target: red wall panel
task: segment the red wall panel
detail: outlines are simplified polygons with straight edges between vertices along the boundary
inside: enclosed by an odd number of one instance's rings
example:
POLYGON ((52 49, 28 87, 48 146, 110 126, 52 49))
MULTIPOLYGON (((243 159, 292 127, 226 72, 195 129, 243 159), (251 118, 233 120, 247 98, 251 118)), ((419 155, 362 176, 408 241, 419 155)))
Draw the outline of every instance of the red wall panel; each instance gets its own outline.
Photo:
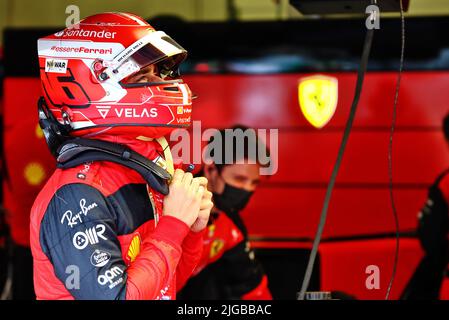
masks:
MULTIPOLYGON (((194 105, 194 119, 201 119, 205 125, 212 127, 219 127, 228 126, 238 122, 257 127, 271 127, 275 128, 290 127, 311 128, 302 116, 298 104, 297 89, 298 79, 311 74, 283 74, 281 75, 259 75, 255 76, 233 75, 193 75, 184 77, 192 90, 199 96, 194 105)), ((398 109, 398 129, 406 127, 420 128, 427 127, 439 127, 444 116, 448 111, 449 92, 447 88, 449 83, 449 72, 405 72, 401 84, 398 109)), ((354 125, 358 127, 388 127, 391 122, 391 118, 395 87, 397 76, 396 72, 373 72, 366 75, 357 114, 354 125)), ((336 113, 326 128, 341 128, 345 124, 353 97, 356 79, 356 73, 329 74, 337 77, 339 82, 339 99, 336 113)))
MULTIPOLYGON (((300 238, 304 237, 313 239, 319 219, 325 192, 325 188, 261 188, 255 194, 248 207, 243 213, 243 217, 247 223, 250 234, 258 237, 281 238, 300 238)), ((328 218, 323 237, 341 237, 390 233, 394 232, 395 227, 390 204, 388 190, 384 188, 338 188, 334 190, 328 213, 328 218)), ((400 189, 395 191, 396 204, 400 222, 401 231, 410 231, 416 227, 416 216, 426 198, 422 189, 400 189)))
MULTIPOLYGON (((279 134, 278 173, 269 179, 269 183, 304 184, 327 184, 335 161, 342 136, 342 132, 305 132, 281 130, 279 134)), ((394 135, 393 150, 393 166, 394 182, 401 184, 430 184, 449 161, 449 154, 445 149, 444 135, 438 131, 421 132, 413 131, 399 131, 394 135)), ((370 184, 388 184, 388 160, 387 156, 389 140, 389 131, 355 131, 351 133, 337 181, 339 183, 354 183, 365 187, 370 184)))
MULTIPOLYGON (((385 298, 388 285, 392 274, 394 258, 394 253, 396 244, 394 239, 387 239, 383 240, 378 240, 356 241, 332 243, 324 243, 320 246, 321 276, 321 289, 325 291, 342 291, 355 296, 359 299, 381 300, 385 298), (380 284, 379 288, 375 288, 369 289, 366 285, 366 280, 371 275, 366 272, 367 267, 371 265, 378 267, 380 284)), ((390 299, 398 299, 418 265, 423 254, 420 248, 418 241, 413 239, 401 239, 400 246, 400 256, 398 268, 390 295, 390 299)))

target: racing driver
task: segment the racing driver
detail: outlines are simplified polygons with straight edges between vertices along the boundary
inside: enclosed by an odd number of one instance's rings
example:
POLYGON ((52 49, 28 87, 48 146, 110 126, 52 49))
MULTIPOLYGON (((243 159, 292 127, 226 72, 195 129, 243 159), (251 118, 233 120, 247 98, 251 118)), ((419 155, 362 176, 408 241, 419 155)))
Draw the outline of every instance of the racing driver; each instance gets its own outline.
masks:
POLYGON ((36 199, 31 212, 31 247, 33 255, 35 292, 38 299, 175 299, 177 288, 187 281, 201 256, 203 230, 206 226, 212 206, 211 194, 207 189, 207 178, 201 177, 193 178, 191 173, 174 168, 168 145, 164 137, 174 129, 188 126, 191 121, 191 91, 179 77, 178 68, 188 53, 163 31, 157 31, 142 18, 129 13, 104 13, 87 17, 74 26, 38 40, 39 63, 43 92, 39 105, 39 120, 51 152, 55 155, 58 167, 36 199))

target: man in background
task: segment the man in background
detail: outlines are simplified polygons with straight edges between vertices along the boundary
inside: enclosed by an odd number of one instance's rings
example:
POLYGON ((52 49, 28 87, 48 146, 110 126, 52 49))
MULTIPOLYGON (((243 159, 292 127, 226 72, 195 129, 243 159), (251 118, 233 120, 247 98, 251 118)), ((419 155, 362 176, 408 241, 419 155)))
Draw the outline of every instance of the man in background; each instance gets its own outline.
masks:
POLYGON ((237 126, 232 129, 236 136, 240 133, 243 137, 243 154, 237 154, 236 145, 240 142, 237 137, 230 146, 225 136, 225 130, 221 130, 211 138, 206 150, 206 157, 210 155, 210 164, 205 164, 203 170, 200 175, 204 175, 208 180, 208 188, 213 194, 214 207, 211 212, 211 216, 207 230, 205 231, 202 257, 190 280, 178 296, 179 299, 271 299, 267 278, 261 265, 255 258, 254 253, 249 244, 247 230, 240 214, 247 204, 260 182, 260 169, 262 165, 256 155, 250 154, 251 147, 262 148, 267 156, 268 154, 265 144, 255 135, 242 126, 237 126), (225 164, 226 156, 232 152, 232 164, 225 164), (221 149, 221 156, 217 154, 216 149, 221 149))
MULTIPOLYGON (((440 175, 429 189, 428 194, 428 198, 424 207, 418 216, 418 236, 425 255, 414 274, 403 295, 403 299, 424 300, 435 300, 439 299, 443 280, 448 277, 449 247, 449 168, 440 175)), ((445 139, 449 147, 449 114, 443 119, 443 130, 445 139)))

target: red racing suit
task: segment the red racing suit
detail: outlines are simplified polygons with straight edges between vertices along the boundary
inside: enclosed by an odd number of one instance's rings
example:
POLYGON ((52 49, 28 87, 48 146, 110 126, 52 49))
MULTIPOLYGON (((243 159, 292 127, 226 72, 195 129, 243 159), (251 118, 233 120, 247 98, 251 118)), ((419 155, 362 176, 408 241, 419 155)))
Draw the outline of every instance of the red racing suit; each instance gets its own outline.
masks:
MULTIPOLYGON (((176 287, 181 287, 187 280, 201 257, 203 232, 193 233, 183 221, 170 216, 161 216, 163 196, 155 191, 147 188, 146 183, 138 173, 126 167, 114 163, 101 161, 89 163, 65 170, 57 169, 38 196, 31 211, 30 237, 34 263, 34 280, 37 299, 176 299, 176 287)), ((157 143, 114 137, 108 137, 103 139, 124 144, 150 159, 154 159, 161 148, 157 143)))
POLYGON ((217 212, 211 214, 209 225, 204 235, 202 257, 192 276, 180 293, 179 298, 188 300, 207 299, 232 299, 255 300, 271 300, 272 296, 268 288, 268 281, 261 265, 256 259, 248 241, 246 228, 238 212, 231 213, 217 212))

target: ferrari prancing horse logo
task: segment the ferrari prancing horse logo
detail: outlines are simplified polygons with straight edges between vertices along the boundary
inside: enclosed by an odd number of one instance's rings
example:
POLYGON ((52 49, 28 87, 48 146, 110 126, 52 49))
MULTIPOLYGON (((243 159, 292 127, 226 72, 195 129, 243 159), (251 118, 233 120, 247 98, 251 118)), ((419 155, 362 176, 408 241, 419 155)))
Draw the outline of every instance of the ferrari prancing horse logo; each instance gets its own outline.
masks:
POLYGON ((212 258, 216 256, 224 247, 224 241, 221 239, 215 239, 211 245, 210 250, 210 258, 212 258))
POLYGON ((316 75, 300 79, 298 87, 298 93, 300 108, 306 119, 316 128, 322 128, 330 121, 335 112, 338 100, 338 81, 336 78, 322 75, 316 75))

